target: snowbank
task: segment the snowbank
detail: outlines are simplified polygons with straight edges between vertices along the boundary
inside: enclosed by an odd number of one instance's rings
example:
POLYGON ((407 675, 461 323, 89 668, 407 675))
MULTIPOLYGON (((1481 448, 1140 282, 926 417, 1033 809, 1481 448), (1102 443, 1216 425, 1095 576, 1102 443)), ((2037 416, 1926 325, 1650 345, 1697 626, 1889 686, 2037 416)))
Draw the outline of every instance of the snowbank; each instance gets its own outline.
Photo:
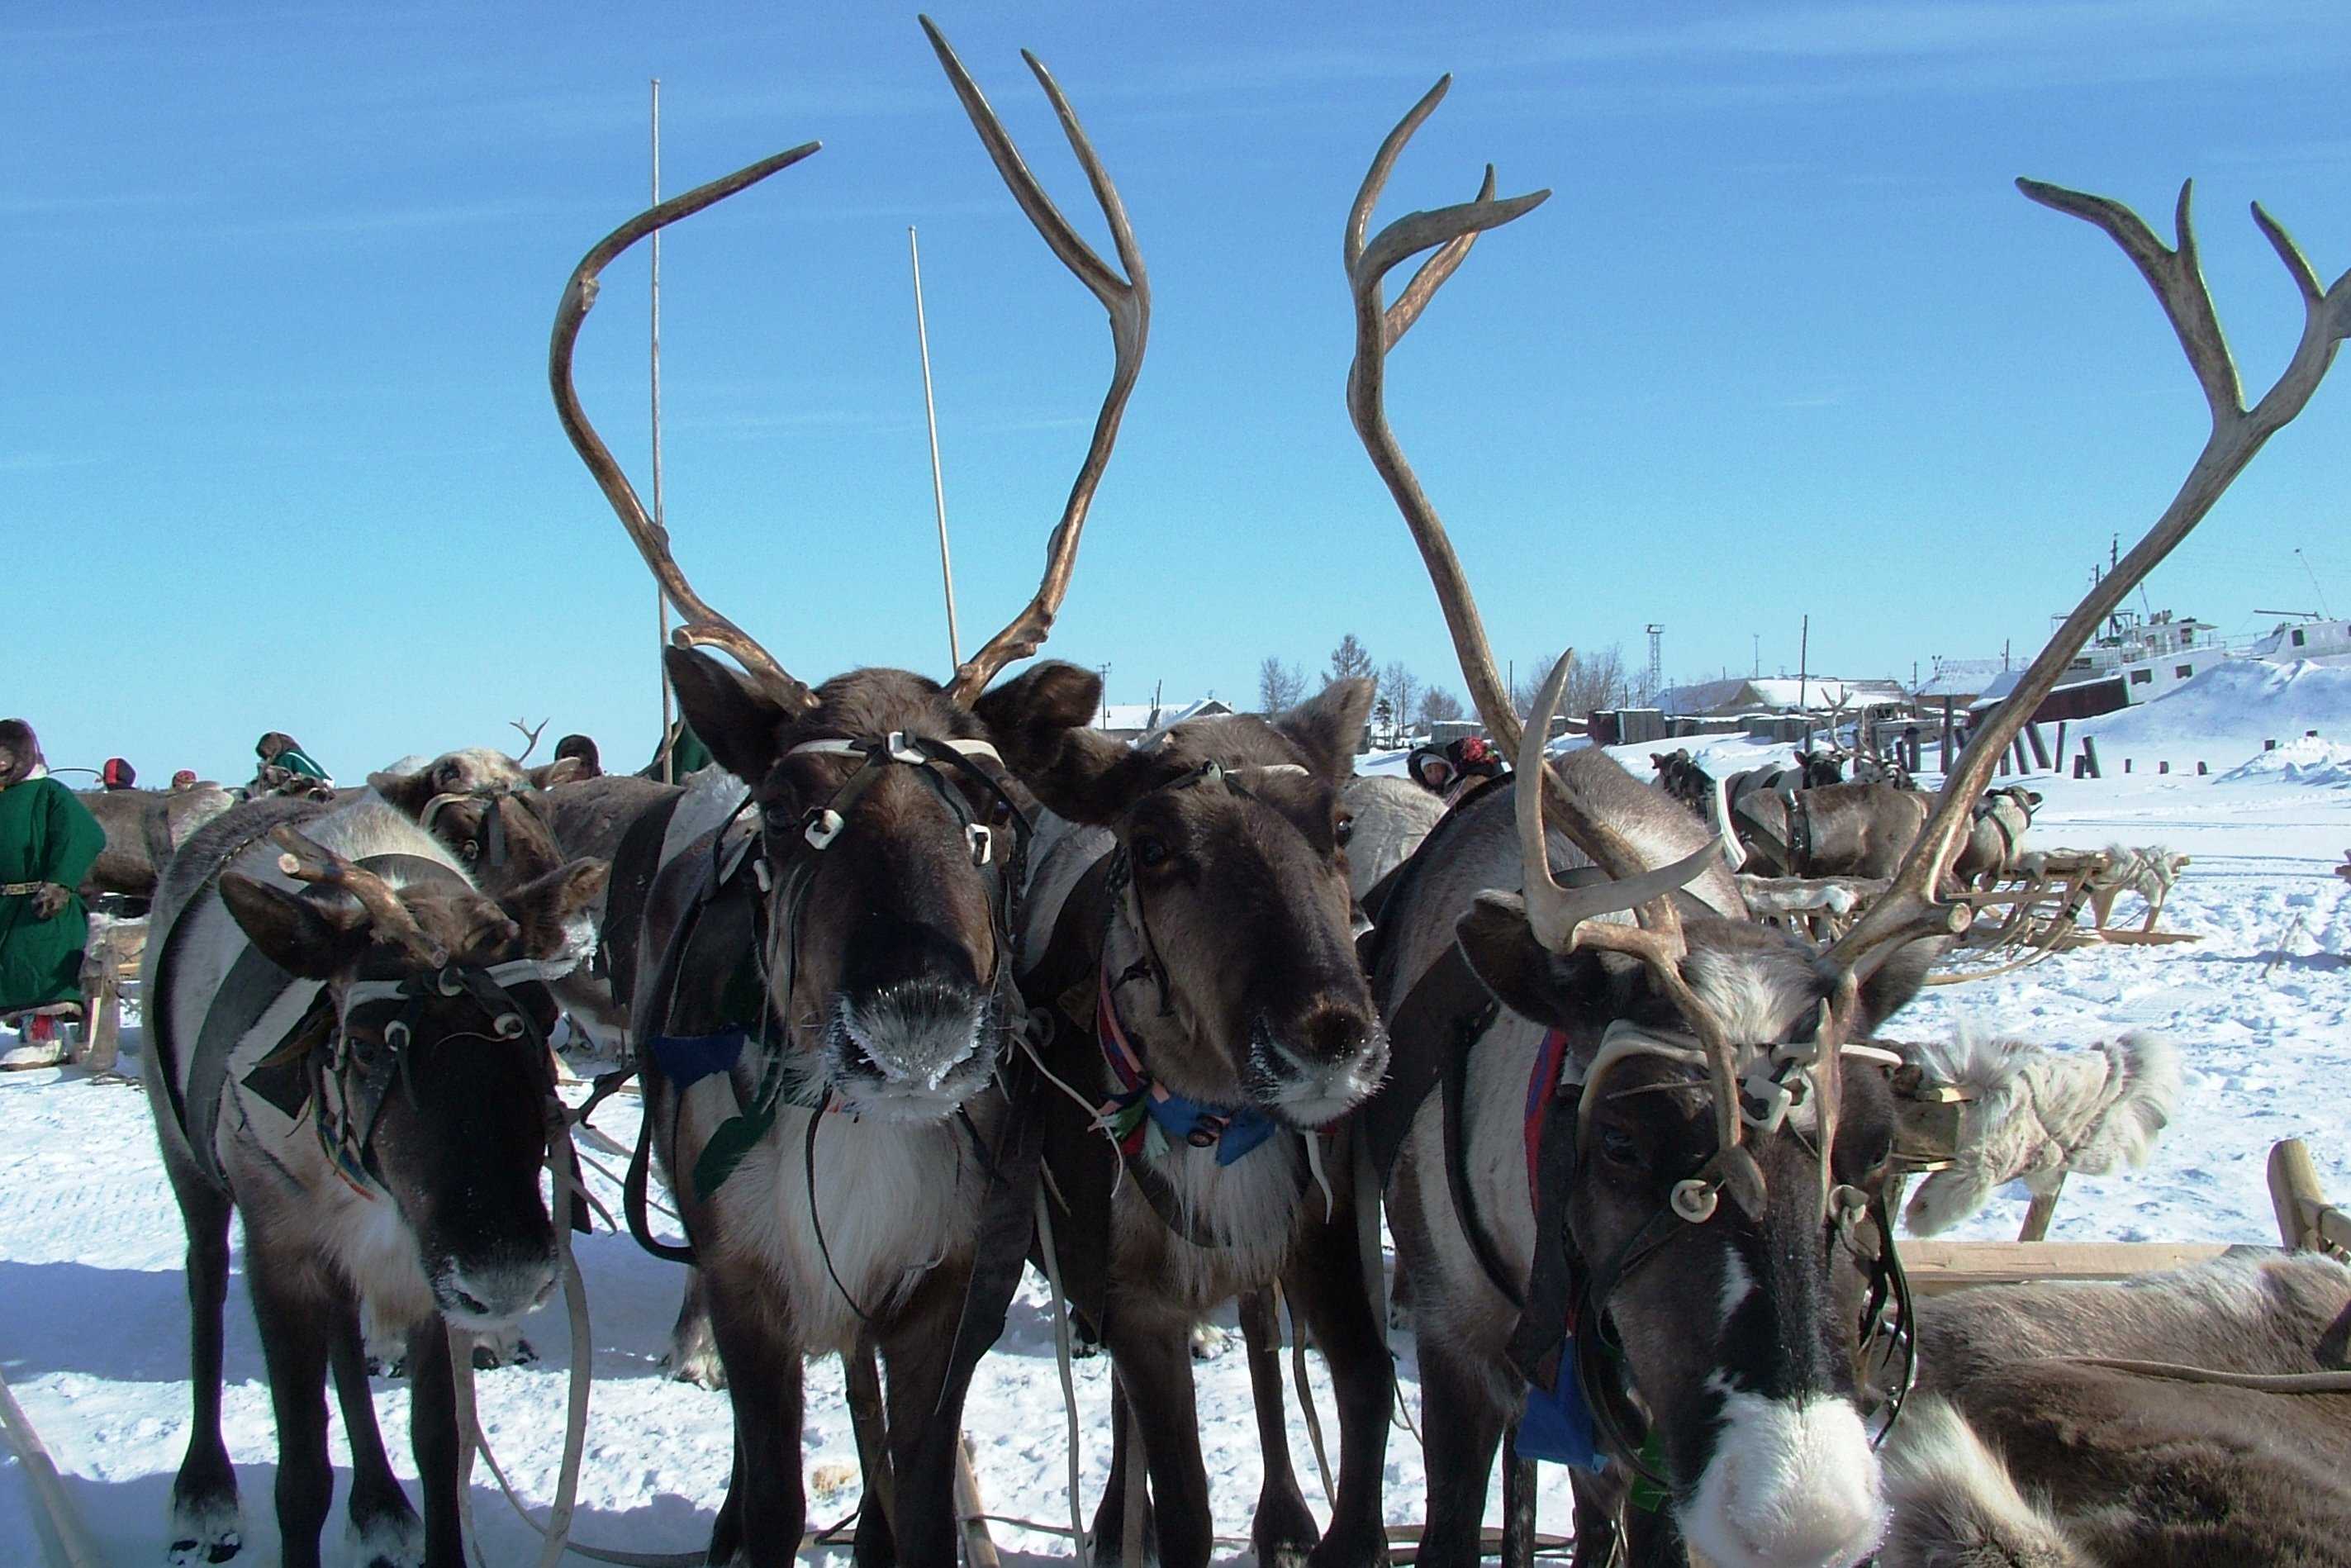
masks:
POLYGON ((2303 662, 2282 664, 2251 658, 2222 661, 2155 701, 2075 725, 2074 733, 2095 737, 2102 766, 2108 774, 2119 772, 2126 758, 2143 768, 2165 759, 2182 771, 2203 760, 2218 771, 2234 768, 2262 753, 2265 741, 2276 740, 2282 747, 2314 729, 2322 740, 2335 737, 2351 741, 2351 668, 2303 662))

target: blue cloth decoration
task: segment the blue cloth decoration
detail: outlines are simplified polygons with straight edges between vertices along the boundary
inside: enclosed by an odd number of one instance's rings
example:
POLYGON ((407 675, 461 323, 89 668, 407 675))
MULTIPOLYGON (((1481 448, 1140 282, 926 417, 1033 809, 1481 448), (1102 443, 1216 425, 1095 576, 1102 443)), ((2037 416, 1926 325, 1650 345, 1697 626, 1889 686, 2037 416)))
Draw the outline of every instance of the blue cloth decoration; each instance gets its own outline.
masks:
POLYGON ((1567 1465, 1596 1475, 1605 1469, 1608 1458, 1597 1447, 1593 1415, 1581 1385, 1571 1335, 1562 1344, 1555 1385, 1551 1390, 1531 1383, 1516 1435, 1516 1448, 1521 1458, 1567 1465))
POLYGON ((745 1030, 736 1029, 708 1035, 690 1036, 655 1035, 648 1042, 648 1051, 664 1075, 682 1090, 704 1078, 732 1070, 749 1037, 745 1030))

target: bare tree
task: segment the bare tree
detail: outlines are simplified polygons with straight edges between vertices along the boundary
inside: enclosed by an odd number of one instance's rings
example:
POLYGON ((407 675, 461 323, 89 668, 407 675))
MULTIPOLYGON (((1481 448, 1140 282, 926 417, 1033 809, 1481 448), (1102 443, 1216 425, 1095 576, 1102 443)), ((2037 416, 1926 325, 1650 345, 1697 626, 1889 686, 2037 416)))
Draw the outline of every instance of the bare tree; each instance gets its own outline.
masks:
POLYGON ((1418 679, 1400 660, 1391 662, 1381 671, 1379 691, 1382 701, 1386 704, 1397 731, 1411 723, 1416 714, 1422 688, 1418 679))
MULTIPOLYGON (((1591 711, 1624 706, 1630 699, 1632 682, 1625 664, 1621 644, 1613 644, 1602 649, 1577 652, 1572 663, 1557 711, 1579 718, 1591 711)), ((1556 653, 1545 653, 1531 663, 1529 677, 1512 686, 1510 697, 1515 709, 1522 718, 1531 715, 1542 681, 1557 660, 1556 653)))
POLYGON ((1375 668, 1372 656, 1353 632, 1348 632, 1330 656, 1330 665, 1322 679, 1325 685, 1348 678, 1370 678, 1375 675, 1375 668))
POLYGON ((1285 665, 1278 655, 1268 654, 1261 663, 1259 674, 1259 704, 1262 711, 1269 714, 1281 712, 1296 705, 1305 695, 1306 677, 1302 669, 1294 663, 1285 665))
POLYGON ((1419 704, 1419 717, 1425 725, 1460 720, 1464 711, 1462 702, 1444 687, 1432 685, 1423 690, 1419 704))

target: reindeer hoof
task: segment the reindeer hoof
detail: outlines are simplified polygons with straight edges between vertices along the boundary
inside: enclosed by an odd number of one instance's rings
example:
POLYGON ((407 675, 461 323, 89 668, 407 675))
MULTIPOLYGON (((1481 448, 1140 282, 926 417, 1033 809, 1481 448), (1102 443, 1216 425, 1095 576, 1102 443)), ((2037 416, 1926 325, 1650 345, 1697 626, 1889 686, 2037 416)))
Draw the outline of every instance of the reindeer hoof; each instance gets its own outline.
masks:
POLYGON ((366 1371, 370 1376, 390 1379, 405 1378, 408 1375, 408 1364, 404 1354, 388 1357, 371 1353, 366 1359, 366 1371))
POLYGON ((673 1350, 662 1356, 660 1364, 673 1380, 692 1384, 710 1391, 722 1391, 728 1385, 723 1364, 714 1346, 705 1343, 690 1351, 673 1350))
POLYGON ((203 1565, 225 1563, 235 1558, 242 1549, 241 1526, 236 1500, 233 1495, 224 1500, 192 1506, 175 1501, 172 1509, 172 1539, 165 1558, 171 1568, 199 1568, 203 1565))
POLYGON ((527 1365, 539 1361, 539 1354, 528 1340, 508 1331, 477 1340, 473 1348, 471 1358, 475 1371, 488 1371, 509 1365, 527 1365))
POLYGON ((1218 1358, 1228 1346, 1230 1337, 1225 1330, 1213 1324, 1202 1323, 1193 1327, 1190 1338, 1191 1359, 1204 1362, 1218 1358))
POLYGON ((363 1568, 423 1568, 425 1554, 422 1522, 412 1510, 379 1512, 363 1522, 354 1518, 349 1528, 349 1560, 363 1568))

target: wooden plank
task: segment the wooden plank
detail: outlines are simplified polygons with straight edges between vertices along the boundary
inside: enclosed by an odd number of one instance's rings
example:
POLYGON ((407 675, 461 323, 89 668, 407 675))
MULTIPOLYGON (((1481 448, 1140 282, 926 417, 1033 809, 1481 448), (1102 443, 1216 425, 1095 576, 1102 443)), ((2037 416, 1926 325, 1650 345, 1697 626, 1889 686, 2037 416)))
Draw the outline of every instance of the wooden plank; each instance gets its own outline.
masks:
POLYGON ((2324 1193, 2312 1157, 2302 1139, 2286 1139, 2273 1145, 2268 1161, 2267 1176, 2283 1246, 2294 1250, 2314 1249, 2318 1244, 2318 1232, 2309 1210, 2325 1206, 2324 1193))
POLYGON ((2230 1250, 2226 1245, 2209 1243, 2019 1242, 1905 1240, 1899 1250, 1915 1293, 1931 1296, 1984 1284, 2088 1281, 2116 1281, 2210 1260, 2230 1250))
POLYGON ((105 1561, 64 1486, 55 1464, 4 1379, 0 1379, 0 1434, 15 1455, 35 1500, 34 1532, 41 1543, 44 1557, 57 1568, 101 1568, 105 1561))
POLYGON ((2061 1168, 2052 1190, 2045 1195, 2034 1194, 2030 1200, 2027 1212, 2017 1239, 2021 1242, 2040 1242, 2045 1240, 2061 1195, 2065 1176, 2064 1171, 2061 1168))

